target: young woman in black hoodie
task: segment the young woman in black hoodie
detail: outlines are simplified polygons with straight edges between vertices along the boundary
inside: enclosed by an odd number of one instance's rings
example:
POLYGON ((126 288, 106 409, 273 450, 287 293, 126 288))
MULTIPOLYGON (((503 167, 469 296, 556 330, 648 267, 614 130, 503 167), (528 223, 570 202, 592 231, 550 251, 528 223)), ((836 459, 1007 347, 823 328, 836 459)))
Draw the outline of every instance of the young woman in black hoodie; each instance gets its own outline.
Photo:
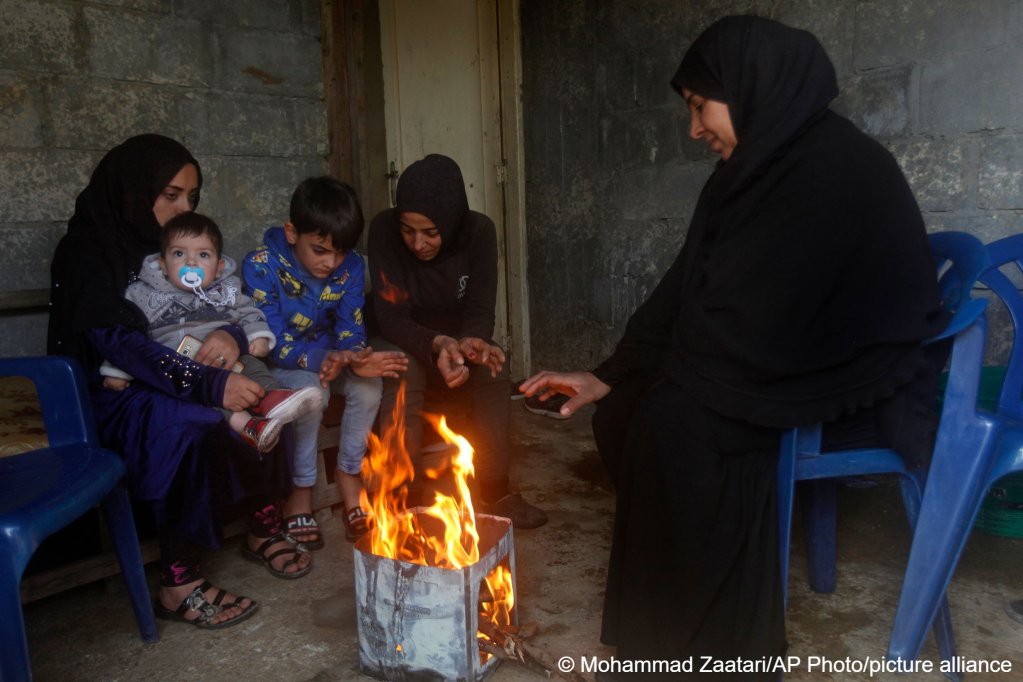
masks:
MULTIPOLYGON (((410 165, 399 178, 395 208, 378 213, 370 225, 368 248, 372 286, 372 331, 381 337, 370 341, 376 350, 403 350, 409 357, 405 399, 406 447, 414 459, 420 451, 422 425, 421 412, 431 392, 447 393, 446 399, 463 400, 471 416, 479 497, 476 509, 510 518, 516 528, 535 528, 547 522, 546 514, 509 490, 508 463, 509 380, 504 352, 493 340, 497 283, 497 245, 495 225, 487 216, 469 209, 463 178, 456 162, 445 156, 432 154, 410 165)), ((380 414, 385 428, 389 425, 401 381, 385 378, 380 414)))

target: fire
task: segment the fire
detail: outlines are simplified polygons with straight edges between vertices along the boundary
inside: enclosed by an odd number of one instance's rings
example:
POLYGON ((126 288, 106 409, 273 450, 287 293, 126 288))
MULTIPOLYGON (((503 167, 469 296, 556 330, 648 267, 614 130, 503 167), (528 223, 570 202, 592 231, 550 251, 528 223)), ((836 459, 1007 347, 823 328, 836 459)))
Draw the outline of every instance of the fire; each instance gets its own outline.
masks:
MULTIPOLYGON (((406 562, 443 568, 459 569, 479 562, 479 537, 468 480, 474 477, 473 449, 468 440, 450 429, 444 416, 424 414, 424 418, 434 427, 445 443, 457 450, 450 463, 450 472, 454 482, 454 495, 436 492, 432 505, 408 509, 407 494, 415 474, 411 459, 404 446, 404 382, 397 397, 391 426, 379 437, 370 433, 368 451, 362 466, 363 490, 362 505, 369 515, 369 551, 373 554, 406 562)), ((481 608, 481 615, 497 625, 510 625, 514 601, 511 571, 499 565, 485 580, 488 593, 481 608)), ((427 471, 426 476, 437 479, 443 471, 427 471)))
MULTIPOLYGON (((414 477, 414 468, 404 445, 404 384, 395 405, 393 427, 379 438, 370 433, 369 448, 363 462, 362 475, 365 484, 362 501, 369 514, 370 536, 370 551, 377 555, 409 562, 445 568, 462 568, 479 561, 478 540, 474 512, 467 480, 474 476, 473 449, 465 438, 451 431, 443 416, 424 415, 448 444, 456 446, 458 453, 450 463, 457 495, 449 496, 438 492, 432 505, 418 508, 414 514, 407 508, 407 490, 414 477), (427 522, 428 529, 423 528, 420 515, 437 522, 427 522)), ((439 472, 427 472, 431 478, 437 477, 439 472)))
POLYGON ((495 569, 485 580, 491 598, 484 602, 481 609, 481 614, 491 622, 501 624, 511 624, 511 611, 514 606, 514 600, 512 576, 511 571, 499 564, 495 569))
POLYGON ((380 297, 389 303, 394 304, 399 304, 408 301, 409 297, 408 293, 390 281, 381 269, 379 273, 382 283, 379 294, 380 297))

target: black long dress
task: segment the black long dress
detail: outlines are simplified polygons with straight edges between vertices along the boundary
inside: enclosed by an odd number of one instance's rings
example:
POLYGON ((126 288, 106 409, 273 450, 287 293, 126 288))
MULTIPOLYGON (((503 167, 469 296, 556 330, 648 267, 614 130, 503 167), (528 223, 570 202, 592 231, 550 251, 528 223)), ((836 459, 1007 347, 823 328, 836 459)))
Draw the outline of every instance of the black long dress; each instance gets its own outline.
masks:
POLYGON ((597 445, 616 483, 617 505, 601 640, 618 646, 618 659, 757 658, 784 653, 784 615, 778 571, 775 471, 781 429, 825 420, 826 442, 839 445, 884 444, 918 460, 929 422, 926 401, 937 373, 919 343, 942 328, 935 277, 921 216, 903 175, 888 151, 827 108, 837 91, 833 68, 814 36, 765 19, 732 16, 713 25, 691 46, 672 84, 727 103, 739 141, 728 161, 721 161, 702 191, 683 250, 647 301, 634 313, 614 354, 593 372, 613 389, 593 416, 597 445))

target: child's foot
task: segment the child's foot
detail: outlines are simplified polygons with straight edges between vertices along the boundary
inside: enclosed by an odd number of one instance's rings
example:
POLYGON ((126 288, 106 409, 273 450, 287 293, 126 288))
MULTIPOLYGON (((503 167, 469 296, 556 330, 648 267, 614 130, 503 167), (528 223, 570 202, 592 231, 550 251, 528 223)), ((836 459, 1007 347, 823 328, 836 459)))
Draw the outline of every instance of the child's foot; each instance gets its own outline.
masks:
POLYGON ((244 442, 262 453, 268 452, 274 448, 278 441, 281 428, 284 424, 281 420, 252 417, 245 425, 240 434, 244 442))
POLYGON ((361 476, 357 474, 350 474, 339 468, 335 473, 335 477, 344 505, 343 519, 345 527, 346 539, 354 542, 364 535, 368 530, 368 516, 361 506, 360 502, 363 489, 361 476))
POLYGON ((286 535, 296 543, 308 550, 316 550, 321 549, 326 545, 315 517, 309 513, 299 513, 283 517, 286 535))
POLYGON ((314 387, 306 387, 298 390, 278 389, 268 391, 257 407, 249 409, 253 415, 271 419, 279 419, 283 423, 289 423, 313 411, 319 410, 322 404, 322 398, 321 389, 314 387))
POLYGON ((324 545, 323 537, 317 522, 312 513, 312 486, 294 486, 291 494, 284 504, 282 509, 283 523, 286 535, 295 542, 310 550, 321 549, 324 545))
POLYGON ((368 532, 368 517, 366 513, 359 505, 353 508, 345 510, 343 518, 345 529, 345 535, 347 540, 352 542, 356 541, 368 532))

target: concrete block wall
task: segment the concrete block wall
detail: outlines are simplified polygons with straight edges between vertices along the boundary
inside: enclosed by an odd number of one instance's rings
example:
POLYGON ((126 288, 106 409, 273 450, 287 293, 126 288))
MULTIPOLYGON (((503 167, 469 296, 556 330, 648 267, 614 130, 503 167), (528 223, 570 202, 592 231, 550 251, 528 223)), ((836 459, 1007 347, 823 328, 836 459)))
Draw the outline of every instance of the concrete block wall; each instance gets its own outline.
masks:
MULTIPOLYGON (((238 258, 257 245, 264 229, 285 219, 291 192, 302 178, 327 172, 328 139, 320 37, 320 2, 311 0, 0 0, 0 187, 0 290, 48 287, 50 257, 73 212, 75 200, 103 153, 129 136, 154 131, 180 140, 202 163, 204 185, 200 210, 214 217, 225 231, 225 253, 238 258)), ((46 315, 1 315, 0 356, 45 353, 46 315)))
POLYGON ((533 368, 591 368, 613 349, 631 312, 644 300, 682 246, 695 200, 715 161, 701 143, 688 138, 688 113, 668 84, 690 42, 718 17, 754 12, 815 33, 835 63, 842 93, 833 107, 886 145, 897 158, 913 187, 929 230, 967 230, 986 242, 1023 230, 1023 2, 1015 0, 635 0, 564 0, 522 4, 528 238, 533 368))

